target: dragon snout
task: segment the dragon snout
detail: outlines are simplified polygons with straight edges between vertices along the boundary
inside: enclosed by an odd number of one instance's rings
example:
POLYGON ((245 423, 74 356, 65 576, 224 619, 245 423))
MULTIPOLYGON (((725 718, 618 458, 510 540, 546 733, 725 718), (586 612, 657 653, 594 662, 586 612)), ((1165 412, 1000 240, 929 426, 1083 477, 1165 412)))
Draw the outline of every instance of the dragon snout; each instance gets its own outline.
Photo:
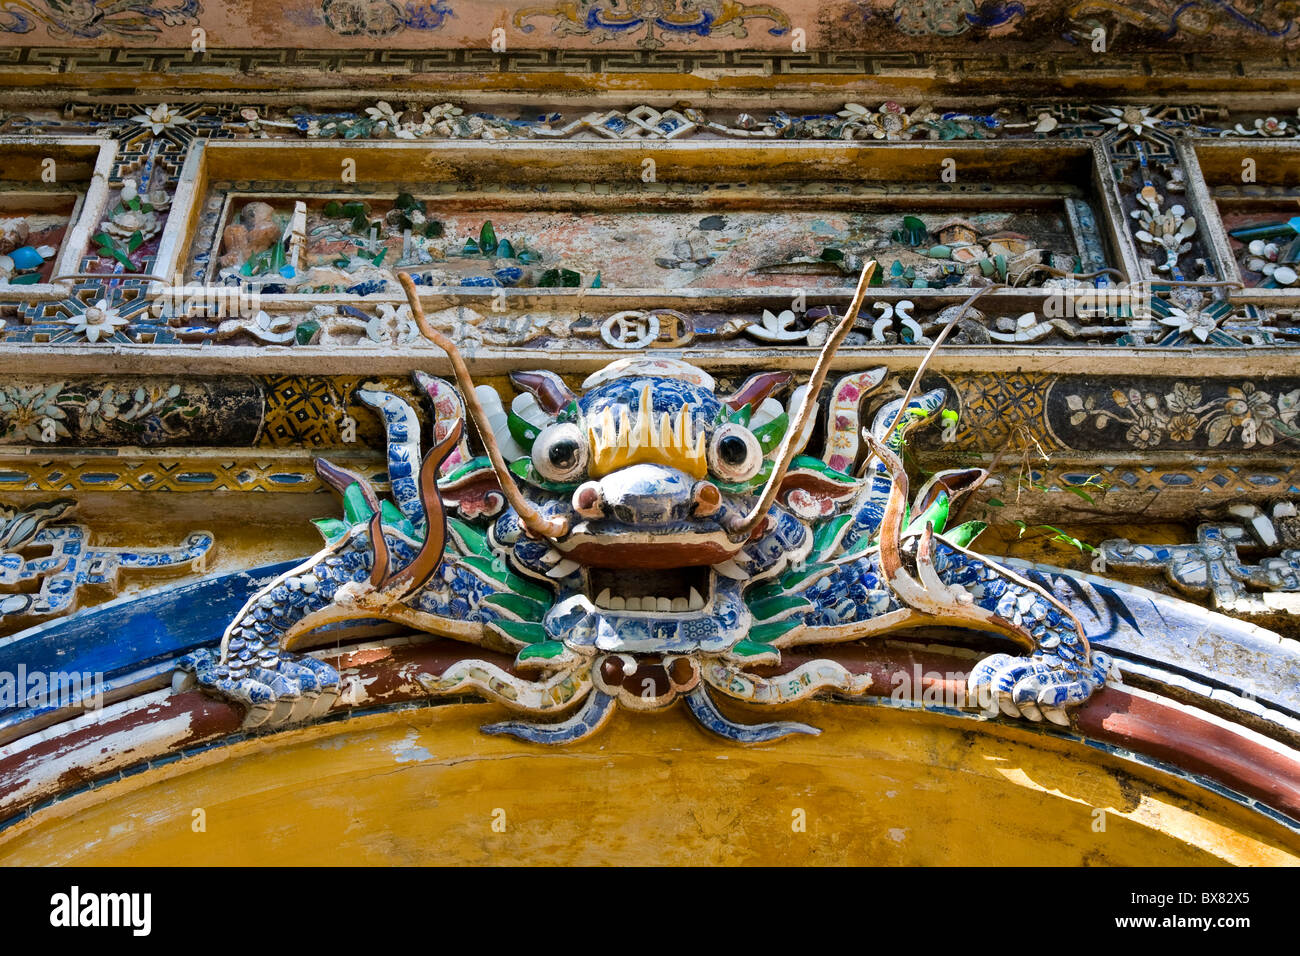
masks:
POLYGON ((598 480, 588 480, 578 487, 572 496, 572 506, 577 514, 589 521, 610 518, 625 524, 656 524, 712 515, 722 506, 722 495, 716 485, 706 480, 696 481, 677 469, 651 464, 640 464, 618 470, 598 480))

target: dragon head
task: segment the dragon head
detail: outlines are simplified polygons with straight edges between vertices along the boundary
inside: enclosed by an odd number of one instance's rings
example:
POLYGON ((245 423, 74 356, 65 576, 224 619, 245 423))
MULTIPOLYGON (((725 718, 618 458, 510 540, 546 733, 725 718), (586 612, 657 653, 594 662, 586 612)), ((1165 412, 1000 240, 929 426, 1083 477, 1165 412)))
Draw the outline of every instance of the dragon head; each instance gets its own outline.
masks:
POLYGON ((560 595, 543 622, 552 639, 606 650, 655 651, 722 650, 741 641, 750 624, 742 593, 747 584, 776 573, 808 554, 813 539, 807 525, 775 502, 778 489, 803 439, 834 351, 851 328, 874 272, 874 263, 863 272, 853 304, 826 343, 793 416, 767 397, 793 377, 787 372, 752 376, 731 396, 719 397, 709 374, 675 359, 633 358, 614 363, 585 380, 578 396, 553 372, 513 373, 511 379, 530 397, 530 421, 513 409, 507 418, 510 434, 528 454, 507 465, 456 346, 425 323, 414 285, 403 275, 403 283, 423 333, 446 351, 509 505, 489 532, 495 549, 510 554, 517 568, 552 580, 560 595))

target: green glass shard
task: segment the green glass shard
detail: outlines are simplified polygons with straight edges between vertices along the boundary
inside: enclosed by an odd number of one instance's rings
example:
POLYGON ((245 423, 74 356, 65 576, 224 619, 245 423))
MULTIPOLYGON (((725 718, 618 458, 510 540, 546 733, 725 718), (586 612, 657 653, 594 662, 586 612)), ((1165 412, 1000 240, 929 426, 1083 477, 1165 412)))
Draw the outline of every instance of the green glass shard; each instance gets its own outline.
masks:
POLYGON ((907 526, 907 531, 921 531, 927 523, 932 524, 935 534, 942 533, 948 516, 950 501, 948 493, 941 491, 933 502, 907 526))
POLYGON ((468 555, 460 558, 460 563, 477 571, 484 577, 501 585, 512 592, 543 603, 550 603, 553 597, 547 589, 515 574, 505 567, 504 562, 476 555, 468 555))
POLYGON ((816 562, 807 562, 800 568, 792 568, 781 576, 779 583, 783 593, 790 593, 800 591, 813 581, 821 577, 825 573, 833 569, 834 565, 816 562))
POLYGON ((539 602, 514 594, 499 593, 487 596, 483 601, 484 604, 503 609, 521 618, 526 622, 541 623, 548 607, 539 602))
POLYGON ((548 642, 548 637, 543 626, 539 624, 511 621, 503 619, 497 619, 489 623, 490 628, 519 643, 531 645, 544 643, 548 642))
POLYGON ((452 517, 447 517, 447 526, 451 537, 463 554, 471 554, 490 557, 491 551, 486 535, 473 526, 459 519, 452 517))
POLYGON ((343 499, 345 520, 352 524, 369 521, 374 512, 366 501, 361 485, 357 482, 351 482, 343 493, 343 499))
POLYGON ((945 540, 959 547, 968 547, 983 530, 988 526, 986 522, 969 520, 939 535, 945 540))
POLYGON ((516 658, 516 663, 537 658, 552 659, 562 654, 565 649, 564 643, 557 641, 541 641, 530 645, 520 651, 516 658))
POLYGON ((345 521, 335 518, 313 519, 313 523, 327 543, 332 543, 345 535, 351 526, 345 521))
POLYGON ((295 340, 297 344, 304 345, 310 344, 312 339, 320 329, 320 323, 314 320, 307 320, 298 324, 295 330, 295 340))
POLYGON ((509 432, 516 442, 526 450, 531 451, 534 442, 540 432, 538 428, 516 414, 512 410, 507 412, 507 423, 509 432))
POLYGON ((784 411, 774 418, 752 430, 765 455, 770 454, 777 448, 784 437, 789 425, 789 416, 784 411))
POLYGON ((842 531, 852 519, 852 515, 845 514, 837 516, 823 524, 816 531, 812 550, 809 556, 810 560, 819 560, 825 556, 838 540, 842 531))
POLYGON ((750 609, 756 621, 762 622, 771 620, 792 609, 812 610, 812 603, 805 598, 795 595, 779 595, 764 600, 749 604, 750 609))
POLYGON ((490 460, 487 456, 478 456, 455 468, 452 472, 438 479, 438 485, 443 486, 452 484, 476 472, 483 471, 490 471, 492 466, 490 460))
POLYGON ((380 509, 382 524, 400 531, 408 537, 417 540, 422 540, 423 536, 418 533, 413 525, 391 501, 384 499, 380 503, 380 509))

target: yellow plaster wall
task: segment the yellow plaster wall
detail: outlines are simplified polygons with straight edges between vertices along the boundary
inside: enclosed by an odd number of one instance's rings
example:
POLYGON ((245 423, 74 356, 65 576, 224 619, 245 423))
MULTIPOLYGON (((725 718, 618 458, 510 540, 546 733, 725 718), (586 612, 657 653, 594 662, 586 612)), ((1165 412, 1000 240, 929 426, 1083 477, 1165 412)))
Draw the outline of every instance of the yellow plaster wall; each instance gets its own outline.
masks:
POLYGON ((501 715, 495 706, 460 704, 379 714, 249 741, 166 766, 67 800, 0 834, 0 863, 121 865, 522 863, 529 864, 1216 864, 1294 864, 1300 861, 1300 839, 1255 814, 1179 780, 1076 744, 1023 729, 912 711, 818 703, 798 712, 825 730, 824 735, 750 749, 713 741, 678 711, 654 715, 620 713, 596 739, 565 749, 547 749, 482 735, 478 724, 501 715), (195 809, 203 809, 206 832, 194 832, 195 809))

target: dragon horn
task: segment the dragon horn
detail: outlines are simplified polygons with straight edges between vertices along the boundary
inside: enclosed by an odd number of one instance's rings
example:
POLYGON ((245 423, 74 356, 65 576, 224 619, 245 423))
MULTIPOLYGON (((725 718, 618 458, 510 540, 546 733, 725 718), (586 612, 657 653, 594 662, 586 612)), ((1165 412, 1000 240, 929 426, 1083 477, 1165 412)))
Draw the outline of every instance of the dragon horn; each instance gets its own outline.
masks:
POLYGON ((866 296, 870 282, 878 266, 874 259, 865 264, 851 305, 824 345, 815 365, 795 421, 787 428, 775 459, 776 464, 759 500, 745 517, 727 529, 734 539, 749 535, 766 514, 774 501, 787 471, 799 447, 796 439, 803 434, 809 418, 817 406, 817 397, 828 373, 831 358, 851 329, 866 296))
POLYGON ((398 275, 409 302, 418 327, 424 336, 447 353, 464 400, 477 428, 503 493, 527 530, 535 537, 554 539, 562 536, 568 532, 568 522, 558 518, 546 518, 523 496, 503 459, 487 416, 476 394, 474 384, 463 359, 453 342, 431 326, 426 318, 414 283, 409 274, 403 272, 398 275))
POLYGON ((320 478, 342 496, 351 484, 355 483, 360 487, 364 500, 371 510, 377 513, 380 507, 380 502, 373 486, 367 478, 349 469, 334 464, 323 458, 314 459, 315 470, 320 478))

